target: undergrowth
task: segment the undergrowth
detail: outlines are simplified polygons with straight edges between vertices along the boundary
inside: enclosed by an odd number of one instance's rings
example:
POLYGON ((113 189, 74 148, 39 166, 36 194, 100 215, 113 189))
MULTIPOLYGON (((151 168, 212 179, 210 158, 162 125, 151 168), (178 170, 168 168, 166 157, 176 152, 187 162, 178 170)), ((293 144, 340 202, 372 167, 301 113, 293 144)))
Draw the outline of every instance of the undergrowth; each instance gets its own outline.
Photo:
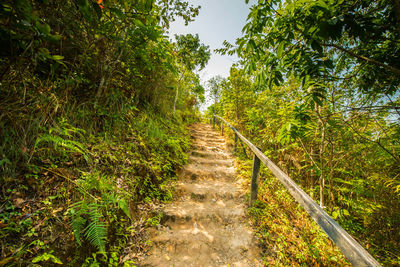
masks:
MULTIPOLYGON (((256 229, 256 234, 259 240, 263 250, 263 260, 265 265, 270 266, 351 266, 340 251, 312 219, 308 215, 304 210, 290 195, 277 179, 270 174, 263 166, 260 172, 260 179, 258 199, 255 205, 249 209, 252 223, 256 229)), ((249 184, 251 179, 252 163, 250 160, 236 158, 237 178, 245 180, 249 184)))
POLYGON ((156 200, 165 201, 173 198, 168 185, 175 178, 177 169, 187 162, 186 152, 190 145, 188 132, 181 118, 168 118, 150 110, 141 110, 134 109, 120 118, 123 122, 117 128, 115 125, 97 133, 89 128, 83 129, 66 118, 57 118, 51 127, 41 129, 34 143, 33 150, 27 152, 25 163, 19 172, 15 169, 0 178, 8 187, 2 187, 0 214, 0 238, 1 256, 0 265, 52 265, 56 264, 94 266, 106 265, 113 266, 120 264, 133 265, 132 257, 127 257, 126 252, 129 246, 136 246, 134 239, 137 235, 140 217, 137 208, 139 204, 156 200), (16 174, 14 178, 10 179, 12 173, 16 174))

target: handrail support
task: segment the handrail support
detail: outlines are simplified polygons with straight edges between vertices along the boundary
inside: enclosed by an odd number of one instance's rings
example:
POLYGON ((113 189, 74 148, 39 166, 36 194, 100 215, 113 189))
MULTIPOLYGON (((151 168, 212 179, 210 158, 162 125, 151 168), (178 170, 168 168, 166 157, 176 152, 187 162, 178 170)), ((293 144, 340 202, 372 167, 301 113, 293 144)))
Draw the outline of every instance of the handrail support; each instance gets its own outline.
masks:
POLYGON ((235 132, 234 146, 234 153, 238 152, 237 151, 237 149, 238 137, 236 133, 235 132))
POLYGON ((251 189, 250 202, 250 206, 253 206, 255 203, 257 199, 258 189, 258 179, 260 168, 260 160, 254 153, 252 172, 251 189))

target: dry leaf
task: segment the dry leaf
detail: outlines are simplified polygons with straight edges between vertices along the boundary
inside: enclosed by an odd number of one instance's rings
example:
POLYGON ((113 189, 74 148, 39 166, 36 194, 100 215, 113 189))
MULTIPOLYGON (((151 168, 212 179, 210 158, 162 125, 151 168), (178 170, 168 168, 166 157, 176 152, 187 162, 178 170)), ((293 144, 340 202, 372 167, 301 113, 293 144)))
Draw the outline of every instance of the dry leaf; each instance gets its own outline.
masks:
POLYGON ((13 205, 17 208, 22 208, 22 207, 25 202, 25 200, 21 198, 17 198, 13 200, 13 205))

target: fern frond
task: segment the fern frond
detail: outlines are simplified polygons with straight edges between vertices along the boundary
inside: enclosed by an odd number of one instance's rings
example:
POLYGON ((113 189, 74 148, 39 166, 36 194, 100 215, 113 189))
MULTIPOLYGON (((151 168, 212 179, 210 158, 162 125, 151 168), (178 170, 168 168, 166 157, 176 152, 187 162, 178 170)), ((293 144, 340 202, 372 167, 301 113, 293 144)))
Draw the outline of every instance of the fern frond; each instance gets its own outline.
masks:
POLYGON ((87 221, 83 217, 79 216, 77 216, 72 220, 71 225, 75 239, 79 246, 83 245, 82 244, 81 237, 82 231, 83 231, 87 221))
POLYGON ((84 229, 86 239, 101 252, 105 252, 105 247, 107 236, 107 225, 103 222, 100 221, 102 214, 99 212, 98 207, 95 203, 90 204, 91 209, 89 212, 90 218, 90 222, 88 226, 84 229))
POLYGON ((43 134, 37 140, 35 144, 36 148, 39 144, 44 142, 53 144, 53 145, 55 149, 59 149, 60 147, 64 149, 64 151, 59 151, 61 152, 78 153, 83 155, 86 161, 88 158, 88 153, 86 149, 82 143, 72 140, 65 139, 57 135, 43 134))

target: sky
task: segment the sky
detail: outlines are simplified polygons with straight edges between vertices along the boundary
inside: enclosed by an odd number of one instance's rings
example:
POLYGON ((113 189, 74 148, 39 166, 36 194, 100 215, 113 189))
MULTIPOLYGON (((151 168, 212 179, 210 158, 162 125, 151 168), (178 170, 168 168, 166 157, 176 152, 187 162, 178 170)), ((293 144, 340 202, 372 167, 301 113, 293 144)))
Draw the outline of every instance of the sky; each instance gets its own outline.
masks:
POLYGON ((228 77, 230 68, 232 64, 238 61, 237 56, 219 55, 212 50, 223 47, 223 41, 226 40, 234 45, 236 38, 242 36, 241 31, 246 22, 251 3, 255 3, 255 0, 251 0, 249 4, 245 5, 245 0, 188 0, 189 3, 195 6, 201 5, 199 14, 194 21, 185 26, 183 20, 179 18, 171 24, 169 32, 171 37, 175 34, 198 34, 202 43, 209 45, 212 53, 211 57, 206 68, 200 72, 201 81, 204 83, 212 77, 219 75, 224 77, 228 77))

